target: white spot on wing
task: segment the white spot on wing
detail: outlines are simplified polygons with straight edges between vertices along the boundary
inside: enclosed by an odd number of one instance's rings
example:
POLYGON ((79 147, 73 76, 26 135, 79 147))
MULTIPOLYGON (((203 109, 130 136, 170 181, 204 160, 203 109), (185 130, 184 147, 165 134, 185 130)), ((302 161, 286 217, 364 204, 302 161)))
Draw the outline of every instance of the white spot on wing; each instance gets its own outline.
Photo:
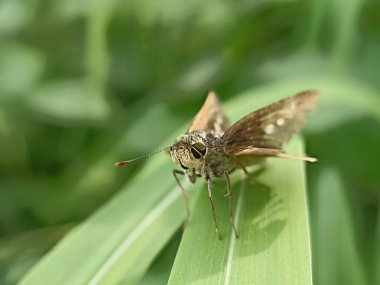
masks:
POLYGON ((268 134, 273 134, 274 130, 275 130, 275 126, 272 124, 268 124, 265 128, 265 132, 268 134))
POLYGON ((285 120, 283 118, 279 118, 276 123, 278 126, 283 126, 285 124, 285 120))

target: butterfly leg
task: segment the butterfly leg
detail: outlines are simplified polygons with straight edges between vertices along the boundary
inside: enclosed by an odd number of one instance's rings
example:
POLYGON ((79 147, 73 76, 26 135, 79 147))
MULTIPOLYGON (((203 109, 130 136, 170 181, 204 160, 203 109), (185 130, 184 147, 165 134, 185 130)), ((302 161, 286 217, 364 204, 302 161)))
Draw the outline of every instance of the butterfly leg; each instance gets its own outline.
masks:
POLYGON ((227 172, 225 172, 224 175, 226 179, 227 185, 227 194, 229 202, 229 207, 230 221, 234 231, 235 235, 236 238, 240 237, 238 236, 234 221, 234 218, 232 204, 232 198, 231 185, 229 176, 227 172))
POLYGON ((215 209, 212 194, 212 181, 209 177, 207 180, 208 188, 208 193, 211 205, 213 216, 215 226, 216 230, 219 240, 221 240, 221 238, 219 228, 216 217, 215 213, 215 209))
POLYGON ((177 175, 179 174, 184 175, 185 175, 185 173, 179 170, 174 169, 173 171, 173 175, 176 181, 182 192, 185 202, 186 211, 186 215, 185 222, 183 226, 184 230, 186 228, 189 222, 190 213, 188 197, 188 193, 185 190, 180 182, 180 181, 177 175))

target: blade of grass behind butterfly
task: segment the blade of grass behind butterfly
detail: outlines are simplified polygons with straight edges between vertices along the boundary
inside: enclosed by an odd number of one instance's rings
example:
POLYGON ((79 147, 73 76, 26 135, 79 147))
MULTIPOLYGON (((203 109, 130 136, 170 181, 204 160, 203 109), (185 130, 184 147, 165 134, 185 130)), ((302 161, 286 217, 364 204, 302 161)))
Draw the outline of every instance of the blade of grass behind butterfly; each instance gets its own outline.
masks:
MULTIPOLYGON (((284 159, 269 159, 265 171, 258 177, 259 181, 266 184, 270 189, 261 188, 247 177, 239 181, 240 173, 235 173, 233 181, 233 189, 235 204, 236 221, 240 238, 235 240, 230 227, 227 200, 225 196, 225 184, 221 182, 216 183, 214 194, 215 204, 223 240, 219 241, 214 231, 207 191, 202 191, 195 206, 188 230, 184 234, 169 280, 169 284, 311 284, 311 265, 310 242, 305 186, 305 175, 303 162, 284 159)), ((288 151, 292 153, 303 153, 301 141, 297 139, 292 141, 288 147, 288 151)))
POLYGON ((163 155, 154 159, 126 187, 86 221, 71 232, 24 277, 20 284, 118 284, 123 280, 129 284, 135 284, 140 278, 156 255, 178 228, 184 219, 184 211, 182 197, 170 173, 173 166, 167 156, 163 155))
POLYGON ((377 231, 375 241, 376 242, 375 247, 373 270, 372 269, 373 275, 373 279, 375 284, 380 284, 380 270, 377 269, 380 268, 380 209, 378 209, 377 222, 377 231))
MULTIPOLYGON (((172 266, 177 252, 180 241, 182 237, 182 231, 180 230, 168 243, 156 257, 154 261, 149 268, 139 283, 139 285, 163 285, 167 284, 172 266)), ((119 285, 129 285, 125 282, 119 285)))
POLYGON ((321 284, 325 285, 332 284, 368 284, 355 239, 353 224, 347 199, 339 174, 335 170, 327 169, 320 174, 317 185, 316 191, 314 191, 314 203, 315 218, 314 227, 316 239, 314 246, 315 257, 314 270, 316 284, 321 284))

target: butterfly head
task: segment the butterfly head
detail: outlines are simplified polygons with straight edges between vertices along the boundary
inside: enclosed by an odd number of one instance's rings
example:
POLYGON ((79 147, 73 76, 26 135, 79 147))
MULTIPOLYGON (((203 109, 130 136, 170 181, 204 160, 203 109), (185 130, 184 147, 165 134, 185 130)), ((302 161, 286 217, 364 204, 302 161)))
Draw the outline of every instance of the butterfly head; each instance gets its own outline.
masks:
POLYGON ((207 153, 207 147, 205 139, 201 135, 194 133, 190 133, 178 137, 174 143, 170 148, 170 154, 173 161, 175 163, 185 170, 192 169, 198 169, 204 164, 207 153))

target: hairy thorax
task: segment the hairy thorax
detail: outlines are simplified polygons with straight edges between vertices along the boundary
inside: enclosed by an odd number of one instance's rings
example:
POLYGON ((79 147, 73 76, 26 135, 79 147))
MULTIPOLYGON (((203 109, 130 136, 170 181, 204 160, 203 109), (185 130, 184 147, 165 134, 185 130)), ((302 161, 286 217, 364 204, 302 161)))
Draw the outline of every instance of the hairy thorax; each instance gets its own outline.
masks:
POLYGON ((223 133, 214 131, 201 131, 199 132, 192 132, 178 137, 175 141, 170 150, 171 157, 174 163, 175 163, 181 167, 189 178, 191 182, 195 181, 196 176, 201 176, 207 179, 221 176, 226 172, 231 172, 235 167, 233 158, 230 157, 224 154, 224 150, 220 144, 220 139, 223 133))

